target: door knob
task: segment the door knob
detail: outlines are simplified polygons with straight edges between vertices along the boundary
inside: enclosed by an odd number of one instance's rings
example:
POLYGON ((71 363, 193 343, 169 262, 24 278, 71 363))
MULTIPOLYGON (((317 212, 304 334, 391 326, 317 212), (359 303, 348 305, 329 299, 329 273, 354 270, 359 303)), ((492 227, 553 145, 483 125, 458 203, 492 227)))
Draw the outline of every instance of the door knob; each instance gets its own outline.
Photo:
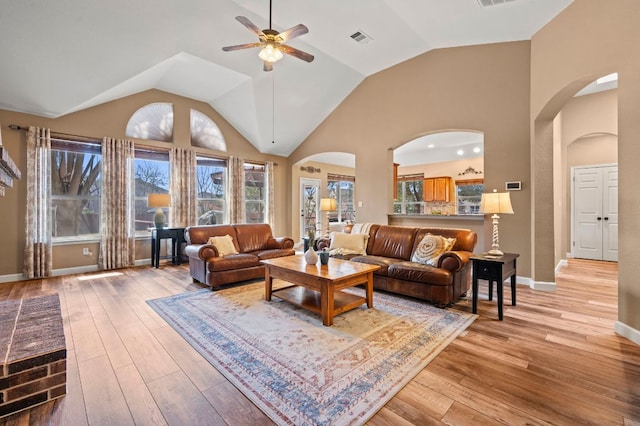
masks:
POLYGON ((609 220, 609 218, 608 217, 604 217, 604 220, 609 220))
POLYGON ((599 221, 603 219, 601 217, 597 217, 598 222, 599 221))

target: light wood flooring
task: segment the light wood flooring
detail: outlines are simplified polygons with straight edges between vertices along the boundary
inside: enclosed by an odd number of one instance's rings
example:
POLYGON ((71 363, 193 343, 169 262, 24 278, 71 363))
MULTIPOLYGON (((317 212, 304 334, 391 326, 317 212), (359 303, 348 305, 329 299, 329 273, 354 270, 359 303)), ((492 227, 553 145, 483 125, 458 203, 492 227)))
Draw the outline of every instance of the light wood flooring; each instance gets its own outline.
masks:
MULTIPOLYGON (((495 301, 488 301, 486 281, 480 284, 479 318, 376 414, 367 424, 374 425, 439 425, 548 424, 640 425, 640 347, 614 333, 617 308, 617 263, 570 260, 557 277, 558 291, 551 293, 534 291, 525 286, 517 286, 517 307, 511 307, 509 286, 505 285, 505 321, 498 321, 495 301)), ((139 267, 102 274, 87 274, 13 283, 0 284, 0 300, 59 292, 68 348, 68 394, 55 402, 1 419, 0 425, 127 425, 131 424, 208 425, 264 425, 273 423, 146 305, 146 300, 203 288, 191 282, 187 266, 164 265, 159 269, 139 267)), ((452 308, 471 312, 471 299, 462 299, 452 308)))

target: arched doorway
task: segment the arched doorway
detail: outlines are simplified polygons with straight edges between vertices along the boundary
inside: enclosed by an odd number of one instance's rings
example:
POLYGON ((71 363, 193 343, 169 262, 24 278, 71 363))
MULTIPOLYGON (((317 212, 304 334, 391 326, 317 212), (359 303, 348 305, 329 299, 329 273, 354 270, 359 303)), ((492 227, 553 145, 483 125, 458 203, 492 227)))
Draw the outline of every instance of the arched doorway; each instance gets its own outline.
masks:
POLYGON ((343 225, 348 221, 354 221, 357 207, 355 203, 355 154, 340 152, 327 152, 312 155, 300 160, 292 166, 292 238, 302 244, 302 239, 307 236, 312 228, 317 236, 326 233, 326 229, 335 230, 341 230, 343 225), (331 198, 335 200, 336 209, 331 211, 322 211, 321 206, 322 198, 331 198))
MULTIPOLYGON (((547 104, 534 122, 532 158, 532 202, 533 210, 532 231, 535 244, 532 256, 533 287, 540 289, 555 289, 555 272, 570 251, 570 247, 573 242, 570 237, 571 227, 570 211, 571 207, 571 198, 570 163, 577 161, 575 156, 579 151, 579 144, 569 148, 573 142, 588 134, 617 133, 617 128, 611 129, 612 125, 617 127, 617 115, 614 110, 614 115, 609 124, 602 125, 598 119, 588 115, 578 104, 585 104, 588 100, 585 96, 575 97, 580 90, 590 85, 593 79, 581 79, 569 85, 559 92, 547 104), (572 160, 567 153, 572 151, 572 160)), ((617 96, 614 94, 613 105, 617 112, 617 96)), ((598 158, 598 154, 589 153, 587 156, 598 158)))

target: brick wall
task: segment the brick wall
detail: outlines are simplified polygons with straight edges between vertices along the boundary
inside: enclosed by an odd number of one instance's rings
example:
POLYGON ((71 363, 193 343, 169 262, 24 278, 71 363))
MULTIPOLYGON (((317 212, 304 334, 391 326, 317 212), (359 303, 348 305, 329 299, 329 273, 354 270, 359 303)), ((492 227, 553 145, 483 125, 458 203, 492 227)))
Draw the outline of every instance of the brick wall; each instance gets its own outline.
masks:
POLYGON ((63 326, 58 295, 56 294, 21 300, 0 301, 0 362, 0 418, 62 396, 66 394, 66 350, 63 326))

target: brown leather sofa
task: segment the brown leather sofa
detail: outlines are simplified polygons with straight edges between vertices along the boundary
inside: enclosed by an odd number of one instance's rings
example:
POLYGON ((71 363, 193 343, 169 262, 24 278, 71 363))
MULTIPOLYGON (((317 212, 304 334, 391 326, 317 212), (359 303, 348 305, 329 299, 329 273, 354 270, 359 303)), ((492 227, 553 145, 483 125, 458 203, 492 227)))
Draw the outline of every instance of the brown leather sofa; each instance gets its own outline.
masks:
POLYGON ((185 231, 185 239, 186 243, 185 252, 189 259, 189 268, 193 280, 209 285, 212 289, 216 289, 222 285, 258 278, 264 278, 264 267, 261 260, 285 256, 294 255, 294 241, 289 237, 273 237, 271 228, 269 224, 236 224, 234 225, 203 225, 187 227, 185 231), (231 235, 237 253, 220 256, 215 246, 208 244, 209 237, 222 237, 226 235, 231 235))
MULTIPOLYGON (((471 265, 470 258, 477 242, 477 234, 473 231, 466 229, 442 228, 420 228, 372 224, 370 228, 366 251, 367 256, 350 256, 348 260, 381 266, 374 274, 374 288, 426 300, 442 307, 452 304, 469 290, 471 281, 471 265), (414 252, 427 233, 456 239, 452 250, 444 253, 438 260, 437 267, 427 265, 411 261, 414 252)), ((344 232, 350 232, 351 227, 347 226, 344 232)))

